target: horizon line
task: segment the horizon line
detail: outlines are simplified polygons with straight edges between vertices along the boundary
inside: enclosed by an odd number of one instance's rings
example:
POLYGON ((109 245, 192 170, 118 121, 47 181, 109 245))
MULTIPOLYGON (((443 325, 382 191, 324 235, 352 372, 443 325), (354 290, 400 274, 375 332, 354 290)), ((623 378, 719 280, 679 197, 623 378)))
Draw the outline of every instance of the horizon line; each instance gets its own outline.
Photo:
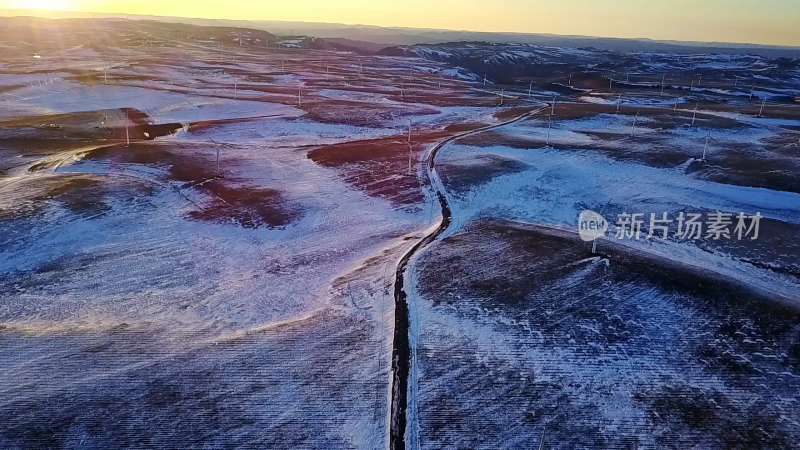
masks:
POLYGON ((464 29, 434 28, 427 28, 398 25, 387 26, 361 23, 326 22, 291 20, 215 18, 165 15, 127 13, 121 12, 103 12, 76 10, 67 10, 23 8, 0 10, 0 17, 31 17, 55 20, 66 19, 87 19, 116 18, 128 20, 147 20, 143 18, 158 18, 165 19, 205 21, 221 21, 251 23, 266 22, 290 24, 294 23, 301 24, 372 28, 387 30, 406 30, 482 34, 506 34, 526 36, 547 36, 567 38, 600 39, 630 41, 646 41, 665 44, 680 45, 689 47, 696 46, 690 44, 704 44, 737 46, 741 48, 752 47, 763 49, 795 50, 800 52, 800 45, 780 44, 764 44, 748 42, 713 41, 700 41, 669 39, 662 39, 647 37, 629 37, 529 32, 523 31, 484 31, 464 29), (62 15, 75 14, 91 15, 95 17, 48 17, 47 15, 62 15), (144 19, 132 19, 128 17, 139 17, 144 19), (26 14, 12 14, 17 12, 26 14))

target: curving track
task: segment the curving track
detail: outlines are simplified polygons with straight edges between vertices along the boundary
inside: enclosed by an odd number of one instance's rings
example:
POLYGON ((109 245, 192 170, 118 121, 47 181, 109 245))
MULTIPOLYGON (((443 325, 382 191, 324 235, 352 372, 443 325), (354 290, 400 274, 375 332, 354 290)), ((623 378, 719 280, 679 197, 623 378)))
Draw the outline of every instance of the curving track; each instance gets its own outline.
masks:
POLYGON ((442 212, 442 219, 438 227, 414 245, 400 260, 396 270, 394 290, 395 306, 395 325, 392 358, 392 384, 390 414, 390 450, 405 450, 406 414, 408 395, 408 379, 411 363, 411 354, 409 340, 409 332, 410 322, 407 295, 404 289, 404 274, 411 258, 426 247, 443 233, 451 225, 452 213, 443 186, 435 170, 435 158, 439 150, 449 143, 458 139, 501 127, 523 120, 550 106, 549 105, 530 111, 515 118, 501 123, 454 135, 436 144, 429 153, 426 160, 426 165, 431 186, 439 201, 442 212))

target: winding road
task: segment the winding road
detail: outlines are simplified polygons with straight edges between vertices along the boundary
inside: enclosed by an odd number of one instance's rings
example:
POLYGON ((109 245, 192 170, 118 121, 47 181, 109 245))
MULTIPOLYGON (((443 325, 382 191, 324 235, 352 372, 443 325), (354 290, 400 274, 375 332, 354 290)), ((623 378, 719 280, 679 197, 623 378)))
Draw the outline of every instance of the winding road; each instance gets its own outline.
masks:
POLYGON ((438 227, 414 245, 400 260, 396 270, 394 290, 395 306, 395 325, 392 358, 392 384, 390 414, 390 450, 402 450, 406 448, 405 436, 407 420, 406 411, 408 400, 408 380, 411 364, 411 352, 409 340, 410 319, 407 295, 404 289, 404 274, 411 258, 425 248, 447 230, 452 221, 452 214, 443 185, 435 170, 435 156, 447 144, 461 138, 509 125, 525 119, 550 106, 545 103, 545 106, 525 113, 511 120, 473 130, 452 136, 436 144, 430 151, 425 161, 431 186, 440 203, 442 219, 438 227))

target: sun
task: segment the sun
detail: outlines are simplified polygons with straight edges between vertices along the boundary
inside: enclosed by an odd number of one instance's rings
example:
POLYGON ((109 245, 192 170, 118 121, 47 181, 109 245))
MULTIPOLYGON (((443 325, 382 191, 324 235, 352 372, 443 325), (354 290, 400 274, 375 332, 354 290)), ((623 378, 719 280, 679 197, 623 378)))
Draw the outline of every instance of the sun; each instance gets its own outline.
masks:
POLYGON ((69 9, 69 0, 30 0, 25 2, 26 8, 31 9, 58 10, 62 10, 69 9))

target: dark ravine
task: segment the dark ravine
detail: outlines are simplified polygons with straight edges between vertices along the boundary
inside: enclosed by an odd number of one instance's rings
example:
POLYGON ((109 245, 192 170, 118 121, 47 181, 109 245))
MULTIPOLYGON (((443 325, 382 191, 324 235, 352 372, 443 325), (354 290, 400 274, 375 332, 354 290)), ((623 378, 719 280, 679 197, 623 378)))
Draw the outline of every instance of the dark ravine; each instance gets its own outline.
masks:
POLYGON ((442 220, 437 228, 414 245, 400 260, 396 270, 394 290, 395 306, 395 326, 393 342, 392 363, 392 386, 390 412, 390 450, 402 450, 406 448, 405 435, 407 422, 406 413, 408 398, 408 380, 411 364, 411 352, 409 340, 410 317, 406 293, 403 288, 405 271, 411 258, 431 243, 449 227, 452 221, 452 213, 446 195, 433 180, 435 173, 435 158, 439 150, 452 141, 471 135, 508 125, 520 121, 537 113, 544 108, 540 108, 525 113, 513 119, 497 124, 462 133, 448 138, 440 142, 430 151, 426 160, 428 175, 432 187, 439 201, 442 213, 442 220))

